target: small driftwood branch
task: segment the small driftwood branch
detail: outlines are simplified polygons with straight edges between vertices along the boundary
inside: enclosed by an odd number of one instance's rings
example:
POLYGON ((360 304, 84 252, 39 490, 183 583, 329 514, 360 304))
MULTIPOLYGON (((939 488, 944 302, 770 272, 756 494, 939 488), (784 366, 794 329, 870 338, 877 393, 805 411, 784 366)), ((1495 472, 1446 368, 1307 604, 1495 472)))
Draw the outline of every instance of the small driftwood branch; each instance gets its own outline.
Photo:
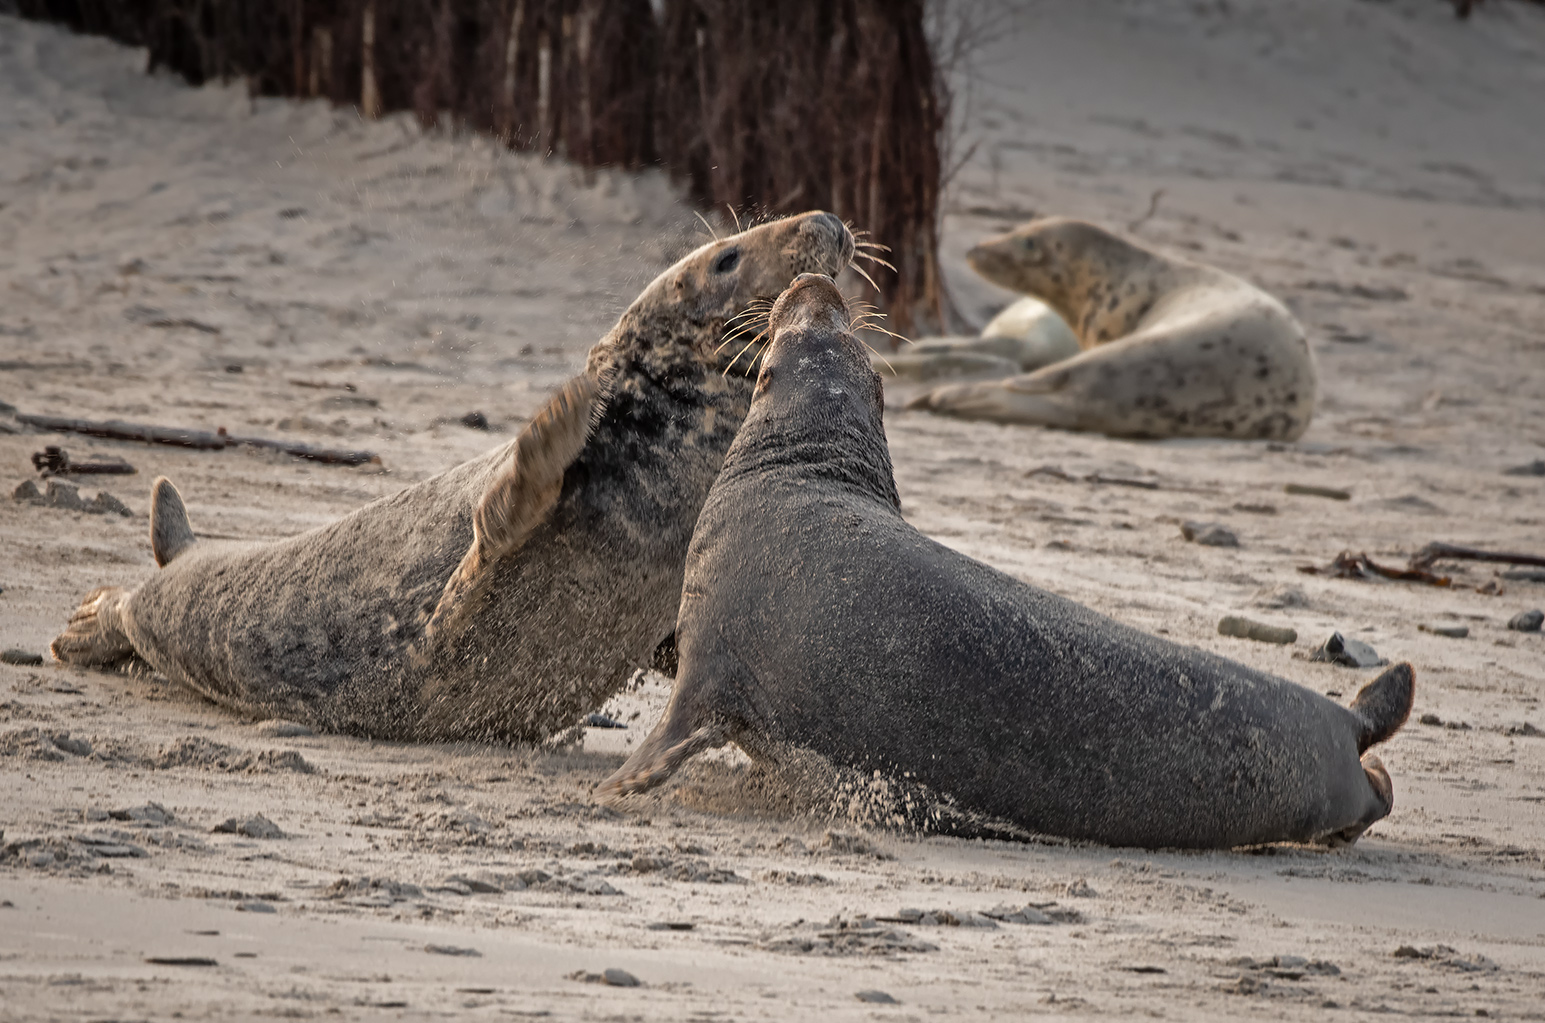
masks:
POLYGON ((1440 559, 1495 562, 1545 567, 1545 556, 1510 552, 1496 552, 1440 542, 1431 542, 1410 559, 1409 566, 1412 570, 1424 570, 1440 559))
POLYGON ((72 458, 68 451, 57 445, 47 445, 43 451, 34 453, 31 457, 32 464, 42 477, 65 475, 125 475, 136 474, 137 470, 125 460, 117 457, 83 461, 72 458))
POLYGON ((375 452, 318 448, 300 443, 230 435, 222 428, 214 432, 129 423, 120 421, 94 421, 52 416, 17 414, 16 421, 45 431, 77 433, 109 439, 178 446, 204 450, 220 450, 234 446, 247 446, 279 451, 299 458, 326 463, 352 466, 380 462, 379 456, 375 452))

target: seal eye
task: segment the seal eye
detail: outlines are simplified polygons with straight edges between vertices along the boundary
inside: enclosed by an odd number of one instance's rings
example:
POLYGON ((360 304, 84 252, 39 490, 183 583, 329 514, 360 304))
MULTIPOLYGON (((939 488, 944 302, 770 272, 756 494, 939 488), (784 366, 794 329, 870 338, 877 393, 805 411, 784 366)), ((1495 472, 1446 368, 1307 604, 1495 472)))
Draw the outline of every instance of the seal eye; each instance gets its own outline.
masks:
POLYGON ((739 248, 732 248, 721 255, 713 266, 713 273, 718 274, 726 273, 734 269, 738 264, 740 256, 739 248))

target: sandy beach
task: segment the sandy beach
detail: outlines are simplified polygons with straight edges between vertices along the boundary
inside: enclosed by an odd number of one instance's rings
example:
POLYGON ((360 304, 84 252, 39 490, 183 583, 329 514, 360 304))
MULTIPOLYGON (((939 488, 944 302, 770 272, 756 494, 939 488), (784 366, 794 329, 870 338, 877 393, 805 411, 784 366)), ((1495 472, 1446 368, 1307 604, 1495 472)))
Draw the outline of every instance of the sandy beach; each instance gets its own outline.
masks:
POLYGON ((1008 10, 974 60, 944 221, 944 263, 961 317, 978 327, 1011 299, 964 266, 970 244, 1037 214, 1080 216, 1245 277, 1281 297, 1309 330, 1322 388, 1314 424, 1298 443, 1141 442, 953 420, 903 409, 908 388, 890 387, 887 425, 905 516, 923 532, 1014 575, 1145 630, 1246 663, 1344 701, 1377 672, 1311 661, 1334 631, 1417 667, 1417 713, 1380 754, 1395 782, 1395 810, 1353 847, 1186 853, 916 836, 850 817, 821 795, 787 800, 734 750, 700 759, 677 785, 612 810, 592 795, 663 710, 670 680, 649 674, 604 710, 627 728, 587 728, 578 745, 544 748, 384 744, 244 719, 154 676, 78 671, 47 660, 46 647, 90 588, 135 584, 154 571, 146 529, 150 480, 172 477, 201 536, 272 539, 314 527, 511 439, 651 277, 706 236, 664 173, 585 172, 412 123, 145 74, 141 52, 0 15, 0 401, 26 413, 124 420, 375 451, 381 461, 352 469, 243 448, 200 451, 28 431, 0 414, 0 648, 45 655, 43 665, 0 663, 0 1020, 551 1018, 581 1020, 1171 1018, 1545 1017, 1545 635, 1509 630, 1513 615, 1545 605, 1545 580, 1505 577, 1508 565, 1442 561, 1449 587, 1324 575, 1343 550, 1398 568, 1430 541, 1545 554, 1545 474, 1508 474, 1545 456, 1545 8, 1493 0, 1463 23, 1437 0, 1031 1, 1008 10), (93 513, 9 499, 45 445, 132 462, 136 475, 77 480, 82 498, 104 489, 129 511, 93 513), (1278 646, 1217 634, 1225 614, 1296 629, 1297 642, 1278 646), (1181 522, 1223 523, 1237 549, 1187 543, 1181 522), (1346 491, 1346 501, 1284 491, 1288 485, 1346 491))

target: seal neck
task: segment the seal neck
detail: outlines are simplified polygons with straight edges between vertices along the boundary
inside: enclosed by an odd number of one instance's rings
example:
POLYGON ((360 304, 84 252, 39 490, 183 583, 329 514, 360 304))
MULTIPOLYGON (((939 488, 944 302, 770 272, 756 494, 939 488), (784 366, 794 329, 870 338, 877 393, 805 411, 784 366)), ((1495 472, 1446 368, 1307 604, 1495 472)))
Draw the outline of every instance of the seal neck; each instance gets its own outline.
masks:
POLYGON ((882 409, 814 409, 799 406, 774 408, 761 402, 755 403, 726 457, 717 485, 726 485, 746 477, 810 480, 836 486, 899 510, 900 502, 885 434, 882 409))

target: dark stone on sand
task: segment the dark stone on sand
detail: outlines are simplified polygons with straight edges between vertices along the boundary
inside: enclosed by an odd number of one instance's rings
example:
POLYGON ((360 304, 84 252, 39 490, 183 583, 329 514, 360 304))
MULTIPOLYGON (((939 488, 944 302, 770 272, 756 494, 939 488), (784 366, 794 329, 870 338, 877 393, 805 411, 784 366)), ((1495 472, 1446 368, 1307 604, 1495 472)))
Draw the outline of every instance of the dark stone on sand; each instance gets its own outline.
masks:
POLYGON ((647 929, 657 931, 690 931, 695 929, 695 923, 688 921, 659 921, 647 924, 647 929))
POLYGON ((606 968, 601 975, 601 982, 609 986, 626 987, 640 987, 641 983, 638 978, 626 971, 618 968, 606 968))
POLYGON ((878 990, 864 990, 856 993, 855 997, 862 1002, 876 1004, 899 1004, 898 1000, 886 992, 878 990))
POLYGON ((1228 528, 1218 523, 1186 522, 1181 525, 1182 536, 1188 541, 1207 546, 1224 547, 1239 547, 1238 537, 1228 528))
POLYGON ((1545 460, 1537 459, 1527 464, 1506 469, 1503 474, 1513 476, 1545 476, 1545 460))
POLYGON ((459 421, 462 425, 470 429, 485 431, 489 430, 489 421, 483 412, 474 410, 468 412, 461 417, 459 421))
POLYGON ((1545 624, 1545 611, 1536 609, 1522 612, 1509 619, 1508 626, 1510 630, 1521 632, 1540 632, 1543 624, 1545 624))
POLYGON ((1545 583, 1545 568, 1518 568, 1501 571, 1501 578, 1512 581, 1522 581, 1540 583, 1545 583))
POLYGON ((277 908, 267 902, 259 900, 249 900, 238 903, 235 907, 237 911, 268 914, 273 914, 277 912, 277 908))
POLYGON ((582 723, 587 727, 609 729, 627 729, 627 725, 601 713, 594 712, 586 715, 582 723))
POLYGON ((1277 644, 1290 644, 1296 642, 1297 636, 1296 630, 1286 627, 1271 626, 1237 616, 1225 616, 1218 624, 1218 634, 1277 644))
POLYGON ((35 653, 18 648, 10 648, 0 653, 0 663, 24 666, 38 666, 43 664, 44 660, 41 654, 35 653))
POLYGON ((144 958, 146 963, 156 965, 195 967, 213 967, 218 966, 218 961, 210 957, 196 956, 153 956, 144 958))
POLYGON ((224 833, 237 834, 256 839, 277 839, 285 837, 281 829, 269 819, 259 813, 245 818, 232 817, 217 825, 212 830, 216 833, 224 833))
POLYGON ((424 951, 435 954, 451 956, 472 957, 481 957, 481 952, 474 948, 434 944, 425 944, 424 951))
POLYGON ((1469 627, 1463 626, 1429 625, 1424 623, 1418 625, 1419 630, 1435 635, 1450 638, 1466 638, 1469 634, 1469 627))
POLYGON ((171 812, 154 801, 143 805, 117 810, 108 811, 106 815, 116 820, 156 825, 165 825, 175 822, 175 817, 171 812))
POLYGON ((1312 496, 1341 501, 1351 500, 1351 492, 1344 490, 1321 486, 1292 483, 1284 484, 1284 493, 1303 496, 1312 496))
POLYGON ((1358 640, 1345 638, 1340 632, 1334 632, 1323 645, 1311 654, 1310 661, 1328 662, 1355 668, 1375 667, 1388 664, 1388 660, 1379 656, 1373 647, 1358 640))

